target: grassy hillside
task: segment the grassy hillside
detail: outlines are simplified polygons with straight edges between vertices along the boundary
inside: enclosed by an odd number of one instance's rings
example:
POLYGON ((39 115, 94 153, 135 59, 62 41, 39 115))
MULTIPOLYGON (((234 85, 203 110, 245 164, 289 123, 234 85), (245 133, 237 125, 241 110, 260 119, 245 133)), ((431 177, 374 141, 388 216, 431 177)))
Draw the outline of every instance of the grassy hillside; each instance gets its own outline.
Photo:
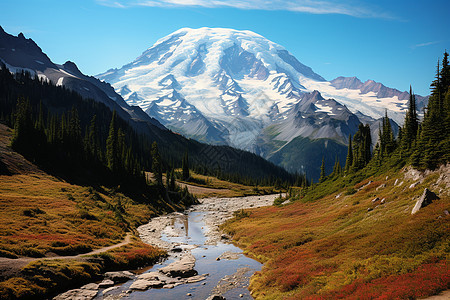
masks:
POLYGON ((161 213, 163 209, 170 210, 170 206, 156 201, 145 203, 137 202, 111 188, 101 187, 97 188, 75 185, 61 180, 45 173, 9 147, 12 130, 0 124, 0 161, 1 167, 0 184, 0 299, 26 298, 35 299, 50 295, 67 288, 75 287, 90 280, 96 280, 101 273, 109 269, 117 269, 128 268, 151 263, 165 253, 134 238, 126 245, 99 256, 93 260, 76 255, 121 242, 128 232, 135 233, 136 227, 148 221, 151 216, 161 213), (50 257, 57 258, 64 255, 64 259, 47 259, 50 257))
POLYGON ((305 198, 283 205, 249 210, 250 214, 243 214, 225 224, 224 230, 233 235, 234 241, 247 253, 265 264, 262 270, 252 277, 250 288, 254 297, 263 299, 412 299, 437 293, 450 287, 449 259, 450 255, 449 221, 450 199, 449 166, 438 171, 422 173, 407 167, 400 172, 389 171, 349 186, 341 182, 319 185, 316 189, 332 190, 321 197, 309 201, 305 198), (426 187, 441 197, 412 216, 411 211, 426 187))

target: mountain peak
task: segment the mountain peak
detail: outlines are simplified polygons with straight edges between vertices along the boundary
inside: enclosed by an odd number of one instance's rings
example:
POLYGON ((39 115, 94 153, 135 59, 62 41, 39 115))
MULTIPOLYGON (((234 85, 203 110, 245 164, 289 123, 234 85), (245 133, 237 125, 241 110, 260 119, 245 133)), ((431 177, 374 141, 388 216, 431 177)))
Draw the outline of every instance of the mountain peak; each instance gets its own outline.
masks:
POLYGON ((69 72, 74 74, 77 75, 82 74, 82 73, 74 62, 70 61, 66 61, 63 65, 65 70, 69 71, 69 72))

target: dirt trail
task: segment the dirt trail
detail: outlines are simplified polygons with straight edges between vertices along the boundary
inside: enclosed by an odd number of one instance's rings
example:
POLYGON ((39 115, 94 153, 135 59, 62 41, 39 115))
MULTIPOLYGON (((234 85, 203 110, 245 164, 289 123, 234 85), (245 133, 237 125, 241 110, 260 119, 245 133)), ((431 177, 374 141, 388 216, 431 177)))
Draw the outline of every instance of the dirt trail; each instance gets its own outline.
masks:
POLYGON ((72 256, 57 256, 36 258, 24 257, 19 258, 15 259, 0 257, 0 279, 3 277, 10 277, 11 275, 18 274, 21 268, 32 262, 39 260, 45 260, 68 259, 81 259, 85 256, 97 254, 111 250, 128 244, 131 242, 131 233, 127 233, 127 234, 123 241, 119 243, 109 246, 94 250, 90 252, 76 255, 72 256))

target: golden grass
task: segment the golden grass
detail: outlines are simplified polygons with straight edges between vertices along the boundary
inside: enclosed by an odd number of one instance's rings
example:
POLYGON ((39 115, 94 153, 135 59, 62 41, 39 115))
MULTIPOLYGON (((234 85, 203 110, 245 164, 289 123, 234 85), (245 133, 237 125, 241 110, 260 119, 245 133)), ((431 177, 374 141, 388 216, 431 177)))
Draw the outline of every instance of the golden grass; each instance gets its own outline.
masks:
MULTIPOLYGON (((295 299, 310 298, 319 299, 352 298, 351 294, 363 290, 367 292, 367 299, 380 297, 395 298, 417 297, 431 294, 450 287, 448 261, 450 257, 449 218, 444 212, 450 208, 449 194, 443 193, 441 199, 422 209, 415 215, 410 215, 417 196, 421 195, 425 187, 433 186, 432 190, 438 191, 445 187, 431 185, 437 180, 438 174, 431 175, 422 183, 413 188, 408 187, 414 182, 406 180, 401 186, 393 186, 396 179, 403 180, 403 174, 387 174, 369 179, 374 182, 352 195, 345 195, 345 189, 316 201, 304 203, 299 201, 279 207, 268 207, 249 210, 251 216, 232 220, 225 224, 224 229, 232 235, 237 244, 249 255, 254 257, 265 264, 262 271, 252 276, 250 288, 257 299, 295 299), (418 286, 417 281, 436 283, 418 286), (401 290, 395 291, 395 284, 402 285, 401 290), (377 196, 380 200, 372 202, 377 196), (376 286, 384 287, 378 291, 376 286), (379 204, 384 197, 385 203, 379 204), (379 188, 383 183, 387 186, 379 188), (411 285, 408 289, 408 281, 411 285)), ((355 190, 366 184, 367 180, 354 186, 355 190)))
POLYGON ((51 252, 62 255, 71 255, 85 252, 122 241, 126 230, 132 230, 138 225, 144 223, 153 213, 148 206, 136 203, 123 195, 115 193, 101 193, 90 188, 73 185, 63 182, 44 174, 0 176, 0 250, 24 256, 41 257, 51 252))
MULTIPOLYGON (((191 171, 191 176, 193 180, 188 182, 179 180, 176 181, 182 186, 187 185, 199 188, 190 188, 190 192, 198 198, 215 197, 240 197, 253 195, 257 195, 278 193, 281 191, 273 188, 275 187, 262 187, 248 186, 241 184, 225 181, 213 176, 208 176, 195 173, 191 171)), ((176 171, 181 172, 181 169, 176 171)))

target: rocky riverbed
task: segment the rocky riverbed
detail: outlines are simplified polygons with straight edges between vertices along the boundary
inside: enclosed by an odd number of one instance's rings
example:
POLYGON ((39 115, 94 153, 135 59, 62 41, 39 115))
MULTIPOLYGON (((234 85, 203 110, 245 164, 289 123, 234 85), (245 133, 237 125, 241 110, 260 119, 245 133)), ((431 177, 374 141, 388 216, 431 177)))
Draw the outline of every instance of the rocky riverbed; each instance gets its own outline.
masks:
POLYGON ((168 259, 142 274, 135 274, 127 271, 107 273, 103 282, 90 284, 67 292, 58 296, 58 299, 141 299, 145 298, 158 299, 174 299, 178 298, 205 299, 214 295, 232 299, 237 298, 252 299, 247 289, 250 276, 261 268, 261 264, 243 255, 240 249, 230 244, 229 237, 220 232, 219 225, 233 216, 233 212, 242 209, 271 205, 278 195, 265 195, 234 198, 209 198, 201 199, 199 204, 194 206, 182 213, 177 212, 154 218, 149 223, 138 228, 141 239, 145 242, 167 250, 169 254, 168 259))

